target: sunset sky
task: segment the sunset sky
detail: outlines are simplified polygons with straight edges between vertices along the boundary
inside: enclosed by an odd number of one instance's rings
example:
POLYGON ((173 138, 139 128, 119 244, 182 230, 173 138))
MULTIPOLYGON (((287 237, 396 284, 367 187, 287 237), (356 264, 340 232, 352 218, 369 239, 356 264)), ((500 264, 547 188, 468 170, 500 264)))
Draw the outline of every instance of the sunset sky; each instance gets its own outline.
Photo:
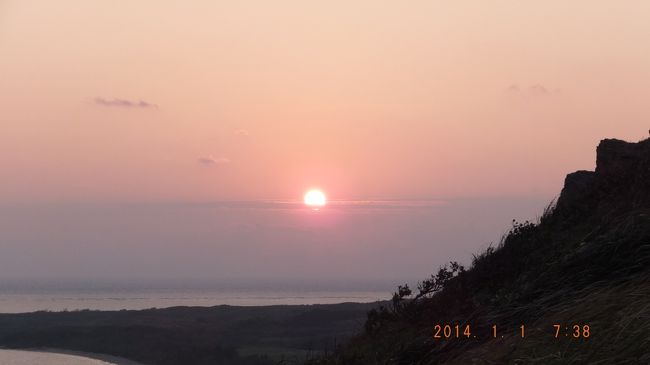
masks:
MULTIPOLYGON (((453 253, 467 256, 483 243, 498 238, 515 213, 531 216, 559 193, 566 172, 594 168, 597 141, 607 137, 635 140, 646 138, 650 127, 650 21, 650 1, 322 1, 6 1, 0 1, 0 202, 5 220, 4 247, 16 267, 1 272, 27 276, 18 263, 40 262, 33 253, 42 253, 43 242, 58 237, 61 251, 72 250, 103 231, 99 223, 113 218, 118 232, 84 252, 86 261, 101 253, 108 262, 115 240, 132 242, 135 257, 144 257, 162 231, 159 204, 214 204, 225 201, 300 201, 306 189, 318 185, 332 200, 353 201, 397 200, 414 202, 481 201, 454 220, 457 230, 444 233, 445 240, 462 240, 439 251, 426 245, 436 237, 426 223, 433 217, 385 219, 395 239, 405 230, 413 236, 413 256, 443 254, 431 263, 447 261, 453 253), (29 206, 83 207, 97 213, 97 231, 91 222, 79 229, 78 238, 54 211, 34 213, 29 206), (153 219, 137 225, 112 209, 142 203, 153 219), (482 222, 480 209, 496 210, 477 231, 465 237, 460 222, 467 214, 482 222), (498 207, 485 203, 503 198, 507 201, 498 207)), ((256 233, 248 224, 289 224, 279 216, 221 214, 215 224, 230 228, 211 232, 226 242, 299 239, 295 234, 256 233), (244 231, 232 228, 236 225, 247 225, 244 231)), ((318 239, 345 243, 359 234, 382 247, 377 256, 385 259, 396 253, 380 232, 366 235, 377 222, 356 216, 318 239)), ((208 242, 210 218, 195 211, 186 216, 175 210, 176 233, 208 242), (203 227, 193 232, 190 227, 199 222, 203 227)), ((60 259, 46 272, 86 275, 94 269, 60 259)), ((293 251, 299 260, 332 252, 283 246, 274 251, 278 255, 293 251)), ((150 264, 147 276, 162 272, 163 263, 179 255, 172 249, 161 250, 162 260, 150 264)), ((287 276, 302 274, 306 268, 276 269, 285 262, 279 257, 266 271, 287 276)), ((423 259, 394 275, 422 275, 431 265, 423 259)), ((380 271, 380 265, 360 263, 353 276, 373 277, 380 271)), ((337 254, 358 263, 365 247, 351 245, 337 254)), ((250 270, 258 263, 243 251, 232 254, 250 270)), ((198 276, 221 272, 206 262, 198 276)), ((93 215, 74 212, 66 216, 93 220, 93 215)), ((195 257, 179 257, 181 264, 190 266, 195 257)), ((115 261, 126 267, 129 263, 116 254, 115 261)), ((199 253, 213 252, 196 242, 199 253)), ((97 272, 111 273, 112 263, 97 272)), ((305 226, 291 229, 311 229, 323 222, 305 226)))

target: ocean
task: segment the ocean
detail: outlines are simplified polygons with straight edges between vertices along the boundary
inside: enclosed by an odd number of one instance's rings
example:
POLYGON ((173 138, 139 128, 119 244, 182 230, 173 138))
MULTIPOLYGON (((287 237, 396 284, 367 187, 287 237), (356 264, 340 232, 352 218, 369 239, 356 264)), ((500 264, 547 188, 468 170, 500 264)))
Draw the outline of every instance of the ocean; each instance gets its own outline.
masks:
POLYGON ((361 291, 345 290, 308 290, 294 289, 272 290, 193 288, 189 289, 169 288, 54 288, 30 288, 0 287, 0 313, 18 313, 45 310, 49 311, 98 310, 132 310, 181 306, 210 306, 223 305, 246 306, 286 305, 330 304, 348 302, 371 302, 390 299, 390 290, 361 291))

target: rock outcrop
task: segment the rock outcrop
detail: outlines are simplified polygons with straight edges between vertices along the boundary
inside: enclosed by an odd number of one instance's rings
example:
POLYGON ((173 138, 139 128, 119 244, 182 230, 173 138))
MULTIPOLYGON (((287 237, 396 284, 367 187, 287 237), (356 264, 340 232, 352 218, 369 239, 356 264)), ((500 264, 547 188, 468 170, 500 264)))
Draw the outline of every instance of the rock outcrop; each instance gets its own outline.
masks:
POLYGON ((650 187, 650 139, 634 143, 624 141, 616 139, 604 139, 599 144, 596 151, 596 167, 594 172, 581 170, 566 175, 565 183, 557 203, 557 208, 561 211, 572 211, 576 213, 582 213, 587 209, 596 209, 604 201, 610 201, 620 199, 631 199, 638 204, 650 203, 650 197, 647 193, 650 187))

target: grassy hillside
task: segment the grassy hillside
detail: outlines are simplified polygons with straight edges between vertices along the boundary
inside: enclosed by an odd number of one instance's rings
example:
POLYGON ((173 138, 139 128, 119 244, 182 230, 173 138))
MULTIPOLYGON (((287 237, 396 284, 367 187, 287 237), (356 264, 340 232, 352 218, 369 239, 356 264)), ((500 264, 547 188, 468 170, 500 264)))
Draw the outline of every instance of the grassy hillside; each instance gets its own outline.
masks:
POLYGON ((513 227, 497 245, 476 256, 468 270, 453 262, 412 290, 405 285, 399 288, 390 304, 370 312, 363 332, 333 354, 310 362, 316 364, 366 365, 381 364, 650 364, 650 140, 632 143, 616 140, 603 140, 597 148, 597 167, 594 172, 580 171, 568 175, 559 200, 544 212, 538 222, 513 222, 513 227), (436 324, 443 326, 440 339, 434 338, 436 324), (445 338, 444 327, 449 324, 451 336, 445 338), (464 334, 466 325, 470 326, 469 337, 464 334), (456 336, 455 325, 459 325, 460 336, 456 336), (497 337, 493 333, 493 325, 497 325, 497 337), (523 339, 520 325, 525 325, 523 339), (560 326, 556 337, 556 324, 560 326))

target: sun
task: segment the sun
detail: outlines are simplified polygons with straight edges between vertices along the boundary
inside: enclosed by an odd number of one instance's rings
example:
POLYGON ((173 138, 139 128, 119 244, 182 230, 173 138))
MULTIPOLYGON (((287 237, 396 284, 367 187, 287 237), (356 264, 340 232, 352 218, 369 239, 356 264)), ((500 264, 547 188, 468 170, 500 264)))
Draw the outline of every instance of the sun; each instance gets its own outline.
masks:
POLYGON ((313 208, 317 208, 325 206, 327 202, 327 198, 323 191, 316 189, 311 189, 305 193, 304 198, 304 204, 313 208))

